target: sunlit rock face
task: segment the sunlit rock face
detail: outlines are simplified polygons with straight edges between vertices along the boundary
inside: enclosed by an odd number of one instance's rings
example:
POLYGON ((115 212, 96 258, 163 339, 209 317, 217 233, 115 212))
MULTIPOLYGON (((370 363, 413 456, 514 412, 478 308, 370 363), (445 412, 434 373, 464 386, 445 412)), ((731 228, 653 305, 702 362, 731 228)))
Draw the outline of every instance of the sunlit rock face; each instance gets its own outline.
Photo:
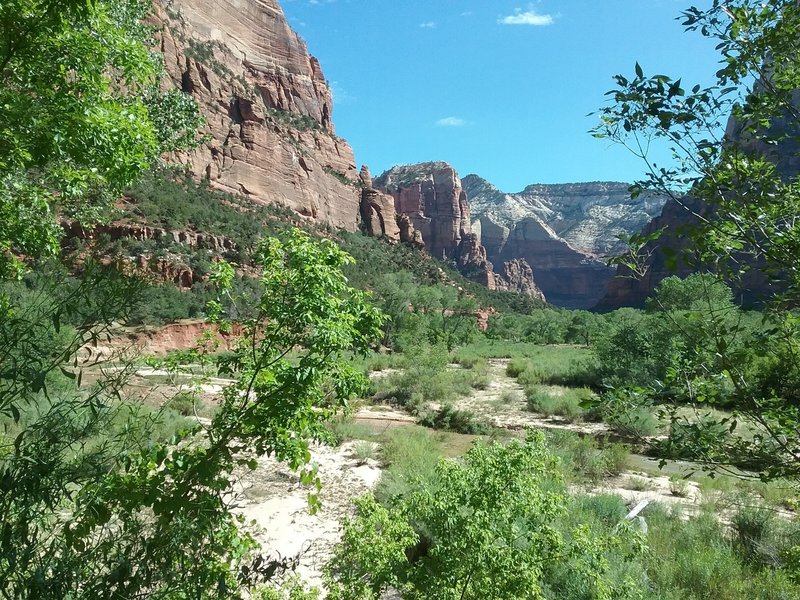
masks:
POLYGON ((664 203, 663 199, 650 194, 631 199, 627 183, 601 182, 549 185, 530 185, 521 192, 513 194, 505 193, 477 175, 469 175, 461 181, 470 199, 474 229, 479 231, 490 261, 501 262, 521 257, 528 262, 536 274, 536 282, 552 304, 572 308, 592 308, 604 295, 615 270, 606 266, 605 258, 625 252, 625 245, 618 236, 638 232, 653 216, 657 215, 664 203))
POLYGON ((195 98, 207 120, 208 141, 194 152, 175 156, 171 159, 186 164, 197 177, 206 178, 213 188, 245 195, 256 203, 282 204, 319 223, 355 231, 359 223, 360 190, 353 151, 347 143, 335 135, 332 120, 332 96, 318 61, 309 55, 302 39, 290 28, 279 4, 274 0, 156 0, 156 19, 162 26, 159 43, 169 77, 162 85, 179 87, 195 98))
POLYGON ((489 215, 493 221, 505 227, 529 217, 536 217, 558 237, 562 239, 579 252, 599 257, 616 256, 626 251, 626 245, 618 237, 640 231, 645 224, 659 214, 666 198, 653 194, 643 194, 633 200, 630 195, 629 184, 616 182, 596 182, 561 184, 537 184, 528 186, 521 192, 512 194, 503 192, 487 181, 476 175, 468 175, 461 182, 469 197, 473 218, 489 215))
POLYGON ((489 288, 516 292, 538 299, 543 299, 544 295, 534 281, 535 273, 527 263, 516 263, 502 266, 502 272, 496 272, 477 231, 473 231, 469 198, 462 186, 460 177, 453 167, 443 162, 429 162, 412 165, 397 166, 384 173, 374 181, 374 187, 392 196, 398 217, 402 222, 411 224, 429 253, 440 260, 451 261, 465 275, 489 288))

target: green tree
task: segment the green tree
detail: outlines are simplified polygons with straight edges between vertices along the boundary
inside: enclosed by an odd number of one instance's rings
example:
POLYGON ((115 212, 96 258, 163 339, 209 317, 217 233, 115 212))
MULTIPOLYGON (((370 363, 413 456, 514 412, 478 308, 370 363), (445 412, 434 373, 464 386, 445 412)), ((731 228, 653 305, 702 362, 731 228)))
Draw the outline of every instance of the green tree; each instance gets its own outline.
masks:
MULTIPOLYGON (((687 220, 693 225, 686 263, 718 274, 738 286, 746 287, 753 277, 764 277, 772 285, 773 297, 767 300, 763 337, 755 355, 735 351, 730 339, 739 331, 724 324, 708 332, 716 365, 706 363, 707 368, 725 377, 734 390, 737 414, 696 432, 702 437, 714 430, 713 442, 703 437, 709 462, 742 461, 765 477, 788 476, 800 480, 800 457, 796 445, 800 408, 783 386, 764 385, 761 372, 753 365, 752 356, 772 365, 779 355, 788 360, 782 369, 796 375, 799 356, 792 351, 800 332, 794 310, 800 283, 800 229, 797 218, 800 207, 800 182, 795 164, 800 123, 797 100, 800 79, 800 7, 795 0, 714 0, 706 10, 692 7, 681 13, 686 30, 714 40, 721 55, 720 66, 713 86, 690 85, 664 75, 648 76, 638 63, 632 77, 616 76, 617 88, 609 92, 612 102, 601 109, 595 135, 619 141, 645 160, 647 177, 633 188, 634 195, 646 187, 664 192, 686 210, 687 220), (647 149, 661 142, 671 151, 674 160, 668 165, 655 165, 647 149), (748 433, 739 434, 741 420, 750 424, 748 433)), ((630 264, 637 271, 635 251, 630 264)), ((645 240, 634 238, 634 249, 645 240)), ((680 373, 683 365, 675 365, 675 372, 680 373)))
MULTIPOLYGON (((343 539, 329 568, 330 597, 341 600, 379 598, 391 585, 406 597, 457 600, 461 598, 494 599, 583 597, 601 599, 635 597, 636 585, 631 582, 611 582, 605 552, 623 544, 621 533, 596 538, 588 527, 562 528, 562 521, 567 511, 567 497, 553 455, 545 448, 542 434, 530 433, 526 442, 515 440, 507 444, 475 445, 461 461, 440 461, 437 471, 439 485, 401 497, 396 505, 384 508, 368 497, 359 504, 359 516, 345 524, 343 539), (569 573, 569 593, 564 584, 563 574, 569 573)), ((635 539, 635 533, 625 533, 635 539)))
POLYGON ((176 90, 161 92, 159 86, 163 66, 159 56, 152 51, 151 29, 142 22, 153 6, 148 0, 8 0, 0 4, 0 39, 4 40, 0 49, 0 275, 19 274, 22 265, 14 255, 36 256, 56 253, 61 235, 58 218, 74 218, 90 224, 106 215, 114 200, 166 151, 189 147, 197 142, 196 130, 201 121, 193 100, 176 90))
MULTIPOLYGON (((87 311, 88 320, 73 329, 60 326, 59 310, 66 305, 47 296, 26 311, 11 308, 0 313, 0 333, 19 338, 11 345, 19 354, 4 350, 0 397, 4 431, 0 439, 0 596, 14 599, 149 598, 238 598, 250 582, 239 580, 239 570, 256 548, 251 538, 241 531, 230 509, 230 488, 235 468, 256 468, 258 456, 272 455, 300 470, 304 483, 321 485, 310 467, 309 440, 326 440, 329 434, 323 424, 367 386, 366 378, 339 359, 345 353, 365 351, 380 335, 383 318, 360 291, 349 288, 340 268, 351 259, 332 243, 315 244, 298 231, 284 243, 268 238, 257 248, 264 292, 259 300, 256 315, 244 322, 242 338, 226 364, 236 381, 224 390, 219 410, 209 427, 187 420, 167 442, 153 436, 160 419, 133 402, 123 401, 127 367, 92 387, 80 386, 82 369, 73 366, 76 349, 96 332, 98 307, 87 311)), ((102 277, 109 290, 100 295, 96 285, 78 287, 69 305, 76 309, 105 295, 114 315, 131 291, 102 277), (90 299, 78 294, 89 290, 90 299)), ((221 264, 216 278, 225 298, 214 307, 222 327, 233 269, 221 264)))

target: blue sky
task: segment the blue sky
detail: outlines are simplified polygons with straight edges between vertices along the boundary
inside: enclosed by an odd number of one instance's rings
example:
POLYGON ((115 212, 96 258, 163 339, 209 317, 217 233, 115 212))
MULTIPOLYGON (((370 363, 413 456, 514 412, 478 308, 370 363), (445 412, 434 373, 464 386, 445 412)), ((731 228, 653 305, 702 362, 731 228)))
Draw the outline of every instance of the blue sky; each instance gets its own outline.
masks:
MULTIPOLYGON (((613 74, 631 74, 637 59, 647 72, 683 77, 684 84, 710 83, 718 61, 711 42, 684 30, 675 19, 691 0, 542 0, 530 3, 507 0, 280 0, 291 25, 304 37, 312 54, 318 57, 335 93, 333 118, 338 134, 352 143, 359 166, 366 162, 375 175, 396 164, 435 160, 447 160, 463 175, 476 172, 509 193, 519 191, 527 184, 602 180, 633 181, 642 175, 642 163, 623 148, 588 135, 597 117, 586 116, 604 103, 604 93, 613 87, 613 74)), ((700 8, 711 2, 697 0, 700 8)))

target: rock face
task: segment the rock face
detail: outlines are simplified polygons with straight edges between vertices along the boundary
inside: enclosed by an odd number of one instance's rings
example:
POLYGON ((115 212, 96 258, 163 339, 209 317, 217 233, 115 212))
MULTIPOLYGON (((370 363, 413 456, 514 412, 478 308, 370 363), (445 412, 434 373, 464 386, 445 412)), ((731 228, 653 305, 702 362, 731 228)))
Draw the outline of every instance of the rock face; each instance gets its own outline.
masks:
POLYGON ((207 178, 214 188, 242 194, 256 202, 282 204, 315 221, 350 230, 357 229, 360 213, 360 195, 353 151, 347 143, 335 135, 331 119, 332 109, 331 93, 317 60, 308 54, 305 44, 289 26, 277 0, 157 0, 156 18, 162 26, 159 43, 171 81, 164 81, 164 87, 176 85, 196 100, 207 120, 208 142, 192 153, 173 156, 174 160, 187 164, 196 176, 207 178))
POLYGON ((490 260, 498 263, 522 259, 534 269, 537 284, 550 303, 567 308, 588 308, 594 305, 605 293, 608 282, 613 274, 613 270, 606 266, 605 262, 576 250, 558 236, 535 216, 525 218, 509 227, 497 223, 485 214, 478 219, 475 226, 486 246, 490 260))
POLYGON ((606 265, 603 257, 622 253, 626 247, 616 236, 637 232, 662 207, 663 200, 652 195, 631 200, 627 184, 603 182, 554 185, 531 185, 518 194, 506 194, 476 175, 469 175, 461 181, 469 196, 474 219, 473 229, 479 233, 491 261, 498 263, 521 258, 532 266, 536 274, 536 282, 552 304, 572 308, 591 308, 604 296, 614 270, 606 265))
MULTIPOLYGON (((361 195, 360 207, 361 221, 365 231, 369 235, 375 237, 385 236, 391 239, 401 239, 401 229, 397 221, 394 204, 394 199, 390 196, 374 189, 372 177, 368 168, 365 164, 360 171, 361 195)), ((406 231, 404 236, 411 244, 414 240, 414 232, 406 231)))
MULTIPOLYGON (((624 306, 641 307, 662 280, 673 275, 684 277, 697 270, 679 262, 670 269, 662 248, 670 248, 679 258, 690 242, 685 232, 698 224, 697 214, 713 220, 713 208, 693 198, 682 198, 666 202, 661 214, 652 220, 642 231, 646 235, 663 228, 663 232, 657 241, 649 242, 640 252, 643 262, 643 272, 635 275, 623 267, 619 268, 609 287, 607 295, 596 305, 598 310, 611 310, 624 306)), ((798 143, 798 120, 788 112, 782 117, 774 118, 766 135, 777 139, 769 144, 747 132, 744 126, 732 117, 728 120, 726 131, 726 143, 733 144, 750 153, 761 156, 775 164, 781 177, 787 179, 797 176, 800 171, 800 147, 798 143)), ((733 260, 747 263, 751 268, 734 286, 734 292, 738 302, 744 305, 757 305, 781 287, 779 282, 770 282, 762 269, 763 265, 752 254, 740 257, 732 256, 733 260)), ((795 112, 800 106, 800 90, 792 93, 791 101, 795 112)), ((756 91, 763 84, 757 82, 756 91)))
POLYGON ((694 221, 688 218, 692 211, 703 211, 703 205, 695 199, 687 198, 679 201, 669 200, 664 206, 662 213, 645 226, 642 231, 642 235, 648 235, 663 228, 661 236, 658 240, 649 242, 639 251, 644 260, 644 272, 635 273, 624 267, 619 267, 609 284, 607 293, 600 300, 595 308, 601 311, 608 311, 625 306, 641 308, 661 280, 672 275, 687 276, 692 270, 686 265, 679 262, 674 270, 669 268, 666 257, 659 248, 666 246, 674 249, 678 255, 691 243, 683 234, 686 228, 694 221))
POLYGON ((464 237, 471 233, 470 208, 457 173, 449 164, 439 162, 395 167, 380 176, 375 183, 376 187, 392 195, 397 213, 407 215, 416 229, 420 232, 429 253, 435 258, 442 260, 452 259, 457 254, 459 245, 464 237))
POLYGON ((375 179, 374 186, 392 196, 402 239, 408 238, 413 228, 415 241, 420 241, 431 255, 437 259, 452 261, 464 275, 492 289, 510 290, 544 300, 544 296, 534 282, 532 269, 527 265, 527 270, 518 265, 512 266, 513 281, 495 272, 479 234, 473 231, 468 197, 455 170, 445 162, 431 162, 395 167, 375 179))
POLYGON ((528 217, 535 216, 558 236, 580 252, 600 257, 615 256, 626 251, 626 245, 617 238, 622 234, 630 234, 640 231, 645 224, 660 213, 666 199, 658 195, 645 193, 631 200, 628 184, 616 182, 594 182, 550 185, 538 184, 528 186, 521 192, 514 194, 504 193, 487 181, 476 175, 468 175, 461 182, 469 197, 473 218, 489 215, 497 223, 507 226, 528 217))
POLYGON ((498 278, 497 285, 497 289, 515 292, 544 302, 546 299, 544 294, 536 285, 533 278, 533 272, 529 264, 523 259, 515 259, 505 262, 503 266, 502 277, 498 278))

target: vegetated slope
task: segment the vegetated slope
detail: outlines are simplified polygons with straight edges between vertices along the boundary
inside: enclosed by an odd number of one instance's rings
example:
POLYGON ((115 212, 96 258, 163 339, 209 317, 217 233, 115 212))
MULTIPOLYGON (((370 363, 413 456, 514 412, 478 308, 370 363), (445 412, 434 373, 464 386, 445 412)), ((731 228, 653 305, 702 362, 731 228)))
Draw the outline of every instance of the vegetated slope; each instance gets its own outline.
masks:
POLYGON ((252 255, 257 239, 266 236, 282 236, 292 227, 300 227, 314 237, 332 239, 356 259, 345 270, 353 286, 374 291, 379 279, 387 274, 407 271, 417 285, 444 285, 459 288, 485 308, 492 307, 498 310, 527 312, 544 304, 539 300, 510 292, 494 291, 466 278, 450 266, 433 259, 424 251, 408 245, 327 226, 317 226, 288 209, 278 206, 254 205, 246 198, 212 189, 205 182, 197 183, 190 177, 163 172, 151 174, 129 193, 121 204, 123 218, 110 225, 87 231, 77 230, 64 240, 65 256, 91 252, 104 257, 124 257, 134 270, 149 277, 153 285, 146 291, 146 298, 136 318, 136 322, 156 324, 201 316, 210 294, 206 280, 213 262, 221 256, 238 266, 237 290, 241 293, 255 295, 258 272, 253 269, 252 255))

